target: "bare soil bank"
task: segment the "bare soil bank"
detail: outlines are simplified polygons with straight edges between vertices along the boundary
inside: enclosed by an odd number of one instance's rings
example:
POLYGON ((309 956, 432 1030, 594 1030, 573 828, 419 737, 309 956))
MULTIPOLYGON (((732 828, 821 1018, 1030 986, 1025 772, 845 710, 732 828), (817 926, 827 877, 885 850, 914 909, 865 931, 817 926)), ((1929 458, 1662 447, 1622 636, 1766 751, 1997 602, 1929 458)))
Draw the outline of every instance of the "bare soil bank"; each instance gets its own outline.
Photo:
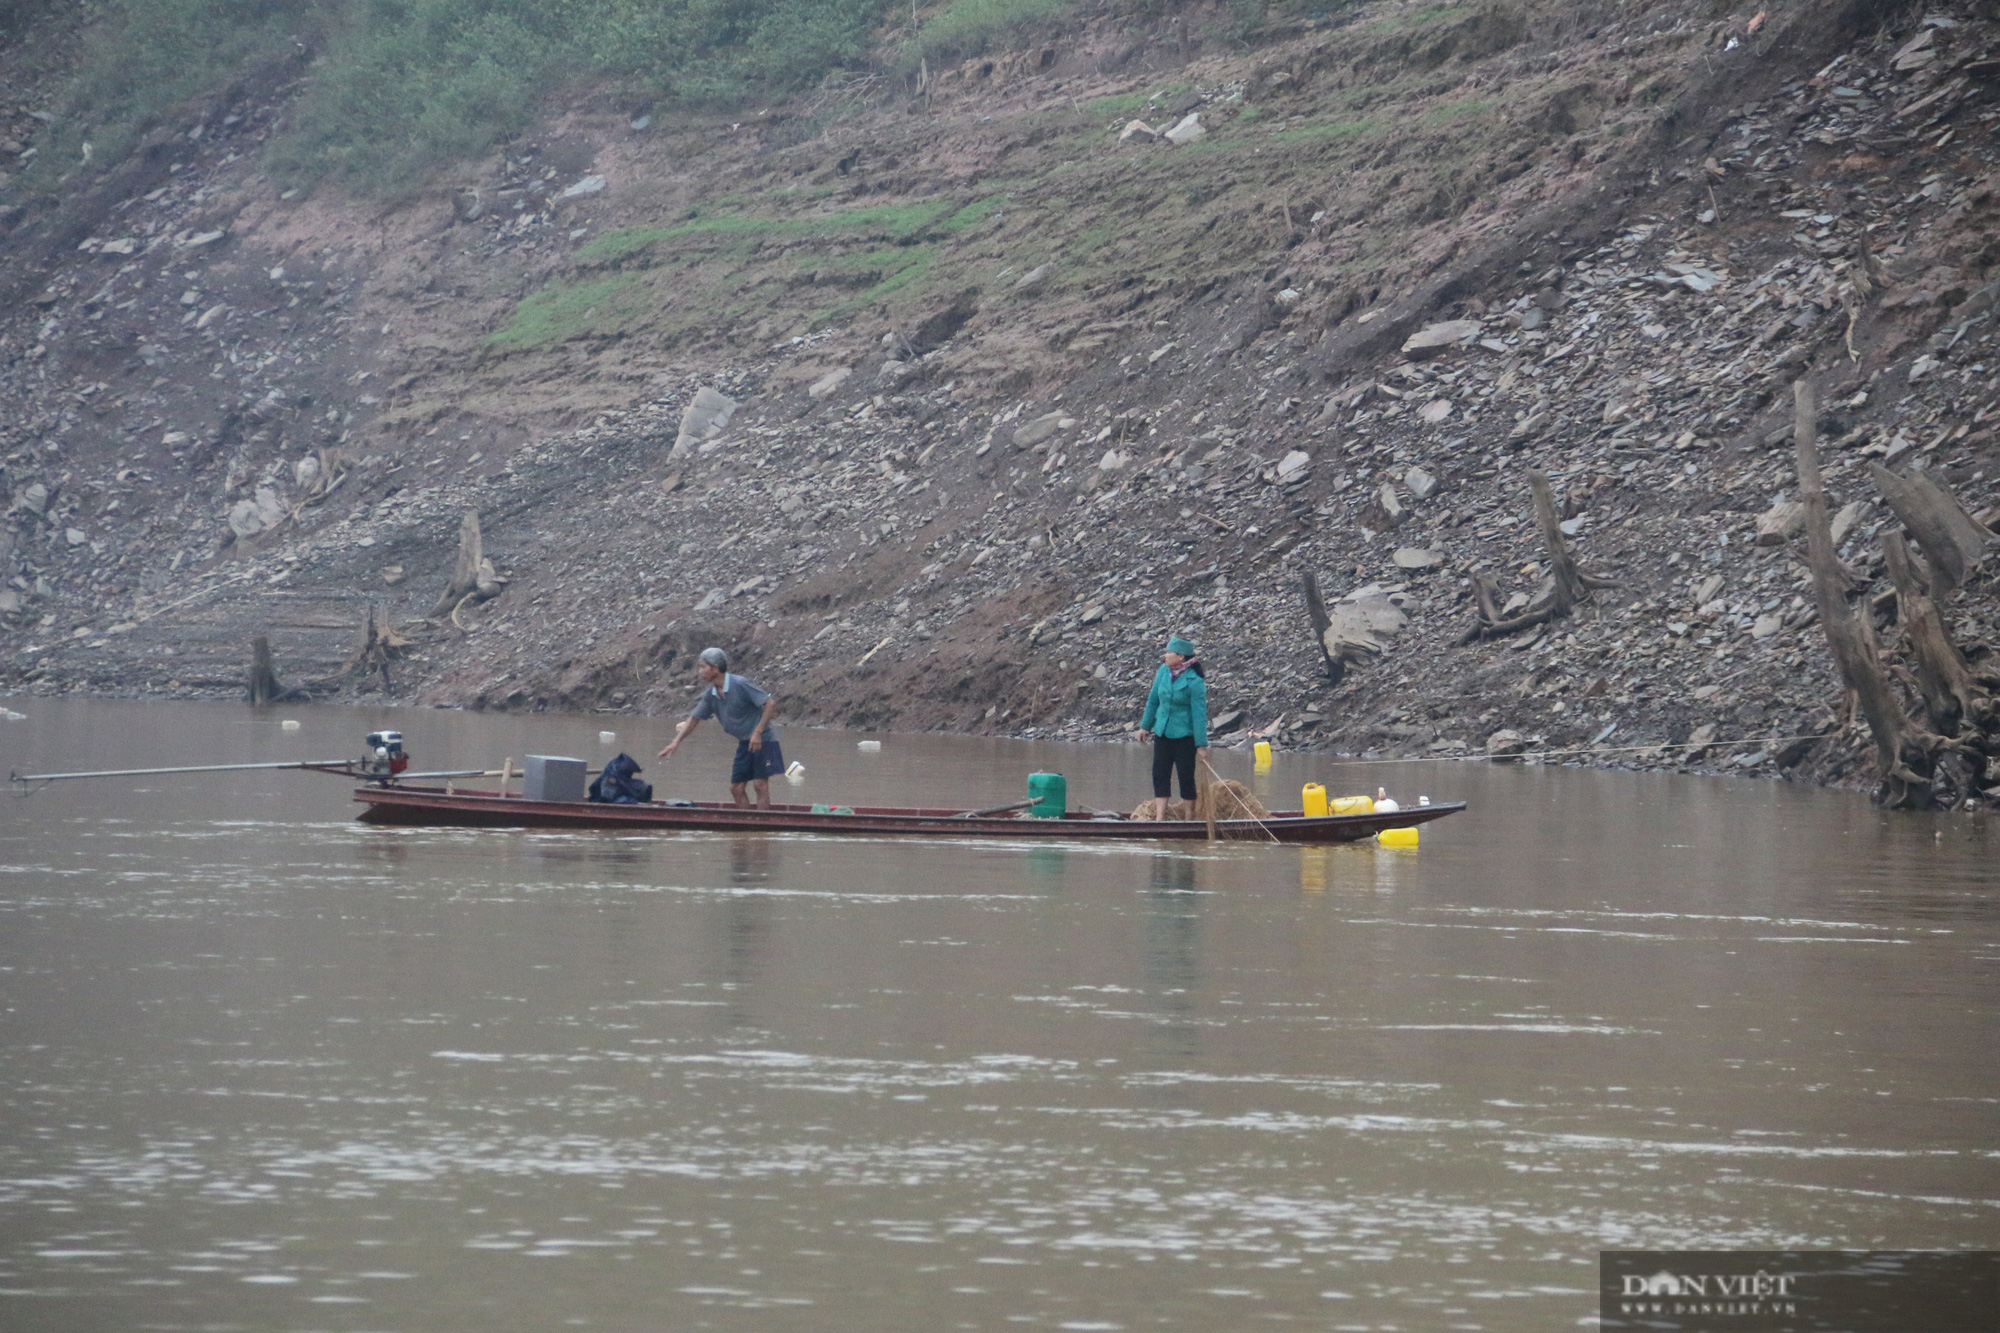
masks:
MULTIPOLYGON (((1165 634, 1195 637, 1233 730, 1346 753, 1464 755, 1509 730, 1535 748, 1614 747, 1593 760, 1872 782, 1873 750, 1842 704, 1788 518, 1790 381, 1814 382, 1845 559, 1875 581, 1886 511, 1866 465, 1924 466, 1977 514, 1995 503, 1996 32, 1989 7, 1528 3, 1369 6, 1220 49, 1192 36, 1201 25, 1098 18, 1024 50, 938 73, 920 94, 882 84, 714 119, 576 97, 532 137, 391 211, 324 194, 283 198, 256 157, 300 71, 254 70, 100 175, 80 167, 60 205, 8 216, 0 351, 6 515, 0 678, 18 689, 196 697, 241 692, 252 636, 268 634, 287 684, 443 706, 671 713, 685 705, 693 649, 724 642, 802 718, 857 726, 1113 738, 1129 733, 1165 634), (1530 514, 1527 470, 1550 474, 1579 560, 1619 584, 1546 629, 1468 643, 1478 575, 1528 599, 1548 559, 1530 514), (1300 591, 1310 572, 1378 644, 1331 684, 1300 591), (465 513, 478 512, 498 596, 445 599, 465 513), (738 403, 721 429, 682 435, 683 414, 703 387, 738 403), (395 636, 356 661, 369 609, 395 636), (1450 320, 1433 349, 1405 342, 1450 320)), ((1996 599, 1982 572, 1943 605, 1958 640, 1983 665, 1996 599)), ((1872 584, 1885 654, 1902 651, 1887 583, 1872 584)), ((0 128, 27 148, 39 123, 23 114, 0 128)))

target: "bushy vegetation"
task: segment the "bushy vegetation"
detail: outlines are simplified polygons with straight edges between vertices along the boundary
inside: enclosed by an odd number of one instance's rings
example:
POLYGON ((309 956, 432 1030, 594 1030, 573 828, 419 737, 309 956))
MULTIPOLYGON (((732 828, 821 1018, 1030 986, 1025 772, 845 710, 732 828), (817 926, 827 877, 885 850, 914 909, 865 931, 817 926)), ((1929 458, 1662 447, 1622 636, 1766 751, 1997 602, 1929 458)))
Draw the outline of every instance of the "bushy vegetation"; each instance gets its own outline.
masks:
MULTIPOLYGON (((87 0, 99 18, 58 127, 30 175, 29 188, 46 187, 84 163, 113 161, 160 116, 193 96, 217 90, 259 60, 306 58, 306 85, 266 151, 270 169, 292 184, 330 177, 361 193, 392 196, 415 188, 445 163, 479 153, 528 124, 539 98, 566 84, 609 80, 626 86, 635 105, 653 99, 699 105, 773 100, 842 72, 881 72, 973 54, 1022 30, 1061 20, 1080 0, 792 0, 87 0)), ((1308 0, 1229 0, 1229 9, 1247 26, 1308 0)), ((1138 0, 1140 12, 1164 12, 1172 0, 1138 0)))
POLYGON ((706 103, 775 98, 874 60, 885 16, 901 13, 900 0, 104 0, 100 24, 63 119, 73 143, 54 156, 74 164, 82 142, 95 137, 98 160, 121 150, 151 119, 190 96, 219 86, 258 56, 311 52, 308 81, 294 112, 268 150, 273 170, 295 179, 334 177, 366 193, 392 193, 409 188, 446 161, 482 150, 526 124, 538 97, 566 82, 609 79, 626 83, 635 97, 706 103))
POLYGON ((26 176, 30 185, 47 184, 86 161, 114 162, 163 109, 224 84, 261 53, 282 50, 295 28, 300 6, 293 0, 113 0, 85 42, 82 64, 71 88, 69 99, 26 176))
POLYGON ((368 191, 395 191, 419 180, 441 162, 479 151, 525 124, 539 94, 566 81, 608 77, 625 81, 637 91, 695 103, 779 96, 817 81, 833 70, 863 63, 885 0, 363 0, 359 3, 327 3, 326 51, 299 106, 295 124, 273 151, 273 166, 297 176, 334 175, 368 191))
POLYGON ((1065 8, 1068 0, 947 0, 946 4, 918 27, 916 39, 905 51, 904 62, 914 64, 921 57, 939 58, 976 53, 992 40, 1008 31, 1053 18, 1065 8))

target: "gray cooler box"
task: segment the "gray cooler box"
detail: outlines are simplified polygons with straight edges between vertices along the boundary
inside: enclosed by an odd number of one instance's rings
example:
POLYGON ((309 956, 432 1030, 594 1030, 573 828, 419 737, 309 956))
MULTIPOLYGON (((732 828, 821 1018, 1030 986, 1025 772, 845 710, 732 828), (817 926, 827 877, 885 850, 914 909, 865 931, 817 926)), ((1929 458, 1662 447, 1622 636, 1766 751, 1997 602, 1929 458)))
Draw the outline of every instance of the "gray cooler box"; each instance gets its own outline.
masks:
POLYGON ((525 757, 524 798, 531 801, 584 802, 586 798, 586 761, 574 758, 537 755, 530 755, 525 757))

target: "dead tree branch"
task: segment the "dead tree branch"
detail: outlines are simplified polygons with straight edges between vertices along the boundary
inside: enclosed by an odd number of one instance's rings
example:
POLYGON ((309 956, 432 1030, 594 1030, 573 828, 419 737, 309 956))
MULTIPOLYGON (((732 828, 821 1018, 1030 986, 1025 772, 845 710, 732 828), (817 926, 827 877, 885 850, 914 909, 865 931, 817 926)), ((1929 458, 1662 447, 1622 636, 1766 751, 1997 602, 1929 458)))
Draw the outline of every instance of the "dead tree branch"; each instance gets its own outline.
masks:
POLYGON ((1902 477, 1877 463, 1870 466, 1870 474, 1897 518, 1916 541, 1932 571, 1932 593, 1940 599, 1946 598, 1966 581, 1967 576, 1982 563, 1994 534, 1971 518, 1953 495, 1920 470, 1902 477))

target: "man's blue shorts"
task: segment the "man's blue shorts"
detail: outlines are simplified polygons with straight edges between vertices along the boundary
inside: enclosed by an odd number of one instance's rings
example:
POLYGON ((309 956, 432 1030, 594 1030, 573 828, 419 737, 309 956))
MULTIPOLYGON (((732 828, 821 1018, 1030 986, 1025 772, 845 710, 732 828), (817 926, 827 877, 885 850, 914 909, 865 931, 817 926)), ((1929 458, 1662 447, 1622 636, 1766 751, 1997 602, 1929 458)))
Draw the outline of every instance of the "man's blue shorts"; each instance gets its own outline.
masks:
POLYGON ((775 737, 765 736, 760 750, 753 752, 747 740, 739 740, 730 780, 732 786, 782 775, 787 765, 779 744, 775 737))

